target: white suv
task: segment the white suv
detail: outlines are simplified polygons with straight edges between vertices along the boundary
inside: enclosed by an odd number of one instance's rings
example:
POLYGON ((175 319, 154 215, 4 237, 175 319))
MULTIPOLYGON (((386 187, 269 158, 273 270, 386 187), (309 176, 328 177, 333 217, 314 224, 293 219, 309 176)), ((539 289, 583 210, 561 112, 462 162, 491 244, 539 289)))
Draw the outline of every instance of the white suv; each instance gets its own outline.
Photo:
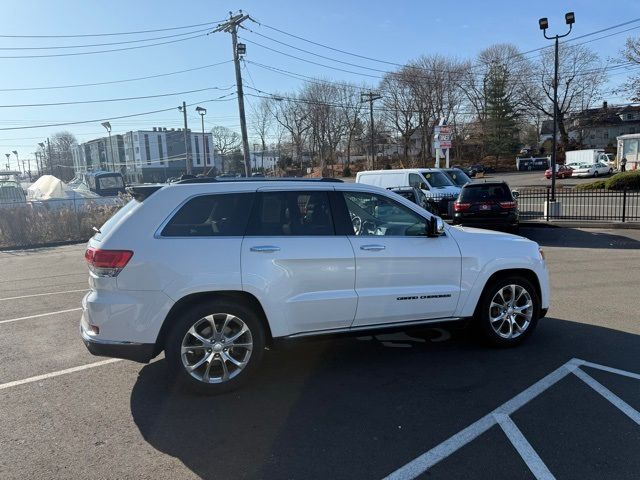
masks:
POLYGON ((101 227, 89 242, 86 254, 90 272, 90 291, 82 301, 81 335, 91 353, 147 362, 164 350, 172 379, 205 392, 222 392, 238 386, 257 366, 265 348, 284 339, 347 332, 393 328, 455 320, 472 320, 491 343, 502 346, 517 344, 529 336, 549 306, 548 274, 542 253, 536 243, 517 236, 474 229, 449 226, 407 199, 378 187, 323 179, 318 181, 271 181, 194 179, 163 186, 131 187, 133 199, 101 227))

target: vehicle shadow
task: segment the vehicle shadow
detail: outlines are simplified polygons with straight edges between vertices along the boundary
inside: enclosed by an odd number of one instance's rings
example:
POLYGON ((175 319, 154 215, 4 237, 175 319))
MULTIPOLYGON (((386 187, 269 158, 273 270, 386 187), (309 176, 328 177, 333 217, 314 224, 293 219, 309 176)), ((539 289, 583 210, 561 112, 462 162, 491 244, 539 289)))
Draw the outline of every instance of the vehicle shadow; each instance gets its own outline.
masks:
POLYGON ((538 227, 536 228, 521 228, 520 235, 535 241, 542 246, 557 247, 582 248, 607 249, 640 249, 640 232, 636 230, 616 230, 617 234, 606 233, 601 231, 587 230, 583 230, 572 228, 552 228, 538 227))
POLYGON ((145 440, 156 449, 177 458, 201 478, 380 478, 469 425, 574 357, 637 372, 640 336, 600 327, 556 319, 544 319, 530 340, 518 348, 496 349, 479 344, 470 330, 456 331, 428 329, 403 333, 305 343, 268 353, 254 380, 244 388, 222 396, 206 397, 169 389, 165 380, 165 361, 158 361, 142 368, 131 395, 130 407, 133 418, 145 440))

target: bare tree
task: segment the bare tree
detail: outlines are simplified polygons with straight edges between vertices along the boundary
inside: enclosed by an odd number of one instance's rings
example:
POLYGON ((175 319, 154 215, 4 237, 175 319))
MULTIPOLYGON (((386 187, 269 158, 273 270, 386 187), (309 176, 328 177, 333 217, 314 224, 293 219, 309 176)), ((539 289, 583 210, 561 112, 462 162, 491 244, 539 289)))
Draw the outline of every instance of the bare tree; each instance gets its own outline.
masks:
POLYGON ((65 131, 55 133, 51 137, 51 159, 48 158, 49 165, 49 169, 56 172, 61 179, 65 180, 69 180, 74 177, 73 170, 73 163, 72 150, 77 144, 76 138, 71 132, 65 131))
MULTIPOLYGON (((625 48, 621 52, 623 57, 626 61, 636 65, 640 64, 640 37, 635 38, 631 37, 626 40, 625 48)), ((634 75, 625 82, 622 87, 622 91, 629 95, 630 100, 634 102, 640 101, 640 75, 634 75)))
POLYGON ((338 98, 341 105, 340 110, 343 117, 346 130, 345 141, 346 139, 346 165, 350 164, 352 144, 357 133, 362 127, 362 120, 364 105, 360 96, 361 90, 354 85, 345 83, 339 86, 338 94, 338 98))
POLYGON ((214 145, 214 149, 218 151, 221 157, 222 164, 221 165, 221 171, 225 172, 225 163, 226 157, 234 151, 239 149, 241 144, 241 138, 235 131, 223 126, 217 126, 212 128, 211 132, 214 145))
POLYGON ((308 111, 304 100, 294 93, 283 96, 274 96, 271 106, 276 120, 289 134, 291 138, 291 142, 294 148, 293 157, 295 161, 300 162, 304 147, 306 133, 310 128, 308 111))
POLYGON ((348 129, 344 114, 340 110, 345 107, 339 104, 340 88, 333 83, 321 80, 305 87, 303 91, 303 96, 306 102, 312 140, 316 147, 319 155, 319 166, 322 173, 326 169, 328 163, 333 165, 338 145, 342 140, 348 129))
POLYGON ((389 126, 396 131, 402 140, 403 152, 403 159, 408 162, 411 142, 411 138, 416 131, 420 126, 420 121, 417 102, 411 83, 402 71, 398 73, 387 74, 381 82, 380 87, 383 97, 384 119, 389 126))
MULTIPOLYGON (((601 89, 606 80, 606 68, 600 65, 598 54, 582 45, 569 46, 560 44, 559 52, 558 95, 558 109, 557 122, 562 144, 566 147, 568 143, 568 129, 566 123, 569 115, 588 108, 601 99, 601 89)), ((543 52, 538 63, 533 70, 529 79, 522 79, 523 87, 526 97, 526 102, 529 106, 538 110, 548 117, 553 117, 554 51, 549 49, 543 52)))
POLYGON ((261 98, 257 105, 252 103, 251 110, 253 119, 252 126, 253 131, 259 139, 261 144, 262 158, 262 163, 264 163, 264 156, 267 146, 267 142, 273 121, 273 115, 269 103, 269 99, 265 98, 261 98))
POLYGON ((469 68, 468 63, 437 55, 422 56, 405 67, 402 73, 409 83, 416 100, 419 116, 421 149, 420 154, 424 163, 430 155, 429 149, 434 127, 441 118, 449 124, 462 106, 464 98, 464 92, 460 85, 461 79, 469 68))

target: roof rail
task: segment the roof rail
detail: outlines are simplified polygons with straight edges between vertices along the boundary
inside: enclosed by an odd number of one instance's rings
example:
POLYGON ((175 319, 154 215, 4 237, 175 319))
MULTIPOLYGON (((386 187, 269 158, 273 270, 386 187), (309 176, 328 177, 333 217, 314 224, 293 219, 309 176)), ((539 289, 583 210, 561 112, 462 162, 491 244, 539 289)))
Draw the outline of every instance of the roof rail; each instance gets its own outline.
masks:
POLYGON ((316 182, 339 183, 343 183, 342 179, 334 178, 311 178, 289 177, 237 177, 233 178, 229 177, 225 178, 203 177, 198 178, 186 179, 174 183, 176 184, 189 184, 212 183, 246 182, 316 182))

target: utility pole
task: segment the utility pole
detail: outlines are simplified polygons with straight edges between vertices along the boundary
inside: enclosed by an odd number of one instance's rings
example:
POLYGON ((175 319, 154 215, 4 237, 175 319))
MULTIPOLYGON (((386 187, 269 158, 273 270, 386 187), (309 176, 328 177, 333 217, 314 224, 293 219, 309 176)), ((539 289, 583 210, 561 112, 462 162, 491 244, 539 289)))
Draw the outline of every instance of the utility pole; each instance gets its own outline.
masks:
POLYGON ((383 98, 379 94, 370 90, 368 93, 361 93, 361 102, 369 102, 370 116, 370 141, 371 163, 371 168, 375 171, 375 154, 374 147, 375 149, 374 136, 374 127, 373 106, 373 102, 378 99, 383 98))
POLYGON ((241 9, 238 14, 234 16, 230 11, 230 16, 228 21, 218 25, 211 33, 223 31, 231 34, 232 38, 233 57, 235 66, 235 71, 239 112, 245 169, 246 176, 249 177, 251 170, 251 160, 249 148, 246 121, 245 115, 243 87, 240 66, 240 56, 246 53, 246 44, 238 44, 237 39, 237 28, 241 23, 250 18, 249 14, 243 14, 241 9))
POLYGON ((187 117, 186 102, 182 101, 182 106, 177 108, 183 113, 184 125, 184 136, 185 160, 186 174, 192 174, 192 163, 190 160, 188 145, 188 133, 187 117))
POLYGON ((53 175, 53 159, 51 154, 51 150, 50 141, 48 137, 47 140, 47 144, 48 154, 49 160, 50 174, 53 175))

